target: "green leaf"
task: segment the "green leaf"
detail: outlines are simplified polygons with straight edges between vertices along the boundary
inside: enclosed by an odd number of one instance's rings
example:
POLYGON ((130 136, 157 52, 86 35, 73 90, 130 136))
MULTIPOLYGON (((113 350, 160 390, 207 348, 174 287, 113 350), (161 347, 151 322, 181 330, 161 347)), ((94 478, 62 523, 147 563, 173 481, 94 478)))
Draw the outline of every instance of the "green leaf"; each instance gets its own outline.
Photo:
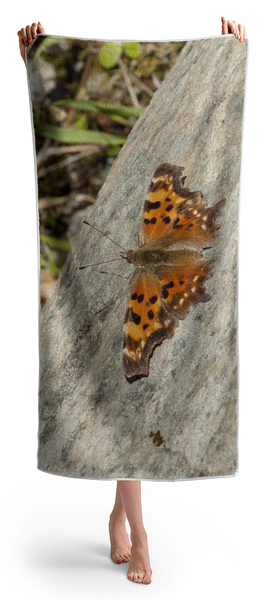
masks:
POLYGON ((72 245, 72 242, 68 240, 63 240, 42 234, 40 234, 40 240, 50 246, 59 250, 64 250, 66 251, 70 249, 72 245))
POLYGON ((98 131, 73 129, 48 125, 44 125, 37 127, 35 131, 36 135, 43 137, 47 137, 63 143, 72 144, 85 144, 114 145, 112 146, 123 144, 127 138, 122 136, 119 136, 98 131))
POLYGON ((101 49, 98 56, 100 65, 107 69, 114 67, 118 62, 123 50, 123 42, 110 41, 104 44, 101 49))
POLYGON ((64 99, 53 102, 52 101, 52 105, 64 105, 81 110, 89 110, 95 112, 101 112, 109 114, 114 114, 125 117, 129 116, 133 116, 138 117, 143 113, 145 109, 140 107, 141 108, 134 107, 127 105, 114 104, 106 103, 102 103, 94 101, 79 101, 64 99))
POLYGON ((129 58, 136 59, 140 57, 140 50, 139 43, 137 42, 130 41, 128 42, 124 42, 124 51, 125 53, 129 58))

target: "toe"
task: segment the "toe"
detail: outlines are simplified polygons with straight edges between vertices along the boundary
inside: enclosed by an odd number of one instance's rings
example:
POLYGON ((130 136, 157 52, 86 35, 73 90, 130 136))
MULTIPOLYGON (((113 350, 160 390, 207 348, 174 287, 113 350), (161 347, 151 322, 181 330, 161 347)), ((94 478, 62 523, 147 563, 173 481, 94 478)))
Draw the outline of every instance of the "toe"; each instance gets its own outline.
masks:
POLYGON ((146 584, 150 584, 151 582, 151 576, 147 574, 146 574, 143 579, 143 583, 146 584))
POLYGON ((123 562, 127 563, 128 561, 129 563, 129 558, 125 556, 123 556, 123 562))
POLYGON ((117 564, 119 564, 123 562, 123 561, 122 557, 118 554, 117 553, 113 553, 112 556, 113 561, 117 564))

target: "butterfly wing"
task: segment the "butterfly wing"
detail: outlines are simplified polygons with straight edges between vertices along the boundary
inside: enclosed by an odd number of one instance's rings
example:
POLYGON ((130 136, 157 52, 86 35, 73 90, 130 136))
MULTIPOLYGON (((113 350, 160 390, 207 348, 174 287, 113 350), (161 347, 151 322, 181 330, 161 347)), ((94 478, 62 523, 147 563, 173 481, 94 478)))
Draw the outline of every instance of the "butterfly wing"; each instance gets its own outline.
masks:
POLYGON ((193 192, 183 187, 185 179, 182 175, 184 168, 163 162, 155 171, 150 184, 139 231, 139 246, 142 250, 141 260, 142 268, 137 268, 131 285, 129 300, 124 322, 122 357, 123 368, 127 377, 149 374, 149 360, 155 347, 165 339, 173 337, 175 328, 179 325, 179 320, 185 319, 192 305, 198 302, 207 302, 212 297, 206 293, 204 283, 211 273, 211 268, 214 260, 204 261, 200 251, 204 248, 212 246, 217 240, 217 227, 215 221, 218 211, 226 200, 220 200, 213 208, 207 205, 200 191, 193 192), (152 264, 149 255, 153 247, 162 252, 173 245, 177 248, 182 244, 183 249, 190 248, 185 252, 180 264, 152 264), (146 262, 143 258, 147 251, 146 262))
POLYGON ((128 306, 125 316, 124 323, 122 354, 122 362, 125 374, 129 378, 135 375, 149 375, 149 359, 155 347, 161 343, 164 339, 173 337, 175 328, 179 325, 179 320, 185 319, 192 305, 198 302, 208 302, 212 297, 206 293, 204 283, 207 278, 211 276, 211 268, 214 260, 203 261, 201 257, 196 257, 196 252, 192 253, 188 252, 188 258, 182 266, 166 266, 154 267, 153 272, 149 269, 137 269, 131 284, 128 306))
POLYGON ((156 170, 153 175, 145 202, 139 233, 139 245, 167 247, 179 243, 193 247, 198 250, 213 245, 217 240, 217 232, 219 228, 215 223, 215 219, 220 208, 225 203, 224 199, 219 201, 213 207, 209 207, 203 199, 203 195, 201 191, 192 192, 187 188, 183 187, 186 177, 181 177, 184 167, 176 166, 164 162, 156 170))
POLYGON ((175 327, 179 325, 179 320, 169 312, 166 306, 162 302, 161 296, 162 286, 157 276, 147 269, 136 269, 130 288, 129 299, 124 321, 124 326, 122 350, 122 361, 124 372, 128 378, 137 375, 149 375, 149 360, 155 346, 160 345, 163 339, 173 337, 175 327))
POLYGON ((167 308, 168 312, 181 320, 185 319, 191 307, 198 302, 208 302, 212 297, 206 291, 204 281, 212 275, 211 270, 214 260, 206 261, 207 262, 189 258, 188 263, 182 266, 163 266, 156 269, 157 276, 161 284, 161 298, 162 304, 167 308))

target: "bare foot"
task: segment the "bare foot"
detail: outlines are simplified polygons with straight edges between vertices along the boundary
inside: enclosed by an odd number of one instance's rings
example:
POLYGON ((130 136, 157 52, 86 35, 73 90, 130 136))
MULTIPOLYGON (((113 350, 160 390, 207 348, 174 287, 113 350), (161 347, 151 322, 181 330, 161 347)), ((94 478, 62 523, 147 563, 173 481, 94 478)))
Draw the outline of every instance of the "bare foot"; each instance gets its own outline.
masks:
POLYGON ((127 575, 130 580, 139 583, 150 584, 151 580, 152 570, 150 564, 148 546, 147 536, 146 532, 138 538, 132 538, 131 556, 128 570, 127 575))
POLYGON ((118 564, 125 562, 129 562, 131 554, 131 547, 129 537, 125 525, 125 521, 116 519, 114 516, 110 515, 109 526, 109 530, 111 546, 111 556, 114 562, 118 564))

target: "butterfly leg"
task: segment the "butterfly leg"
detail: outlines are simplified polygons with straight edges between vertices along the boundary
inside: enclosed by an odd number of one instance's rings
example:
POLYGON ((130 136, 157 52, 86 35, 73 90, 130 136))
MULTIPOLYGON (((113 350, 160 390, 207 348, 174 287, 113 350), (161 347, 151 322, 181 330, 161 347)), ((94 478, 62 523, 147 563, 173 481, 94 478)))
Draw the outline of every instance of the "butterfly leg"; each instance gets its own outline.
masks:
POLYGON ((126 279, 126 280, 130 278, 131 276, 131 272, 128 277, 118 274, 110 272, 102 271, 98 271, 101 273, 112 275, 113 275, 126 279))

